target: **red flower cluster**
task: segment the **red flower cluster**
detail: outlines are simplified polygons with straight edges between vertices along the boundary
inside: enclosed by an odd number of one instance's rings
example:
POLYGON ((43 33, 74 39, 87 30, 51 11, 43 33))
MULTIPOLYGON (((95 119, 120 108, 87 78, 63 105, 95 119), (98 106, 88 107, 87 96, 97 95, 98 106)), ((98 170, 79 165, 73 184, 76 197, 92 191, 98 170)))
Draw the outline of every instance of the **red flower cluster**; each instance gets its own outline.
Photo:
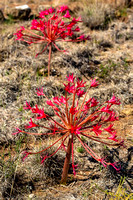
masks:
POLYGON ((63 42, 78 42, 88 40, 90 39, 90 36, 84 37, 86 36, 82 35, 74 39, 71 37, 73 36, 75 32, 80 32, 80 28, 77 24, 78 22, 82 22, 80 17, 76 19, 77 18, 74 18, 70 15, 68 6, 64 5, 56 9, 52 8, 40 12, 39 15, 39 20, 34 19, 31 23, 31 30, 29 30, 23 27, 14 34, 15 36, 16 34, 16 40, 21 40, 27 42, 28 44, 37 43, 44 43, 46 44, 44 49, 36 55, 36 56, 43 53, 48 47, 49 49, 48 72, 49 77, 50 69, 51 53, 52 49, 51 48, 53 44, 58 51, 62 52, 66 52, 66 50, 60 50, 57 45, 56 42, 62 41, 63 42), (32 29, 33 30, 35 31, 33 33, 32 29))
POLYGON ((44 109, 39 109, 37 104, 33 109, 30 105, 30 103, 26 102, 26 106, 24 106, 24 109, 29 109, 35 114, 35 118, 37 121, 44 118, 49 121, 50 126, 44 126, 38 123, 34 123, 31 118, 29 124, 29 125, 24 128, 29 129, 36 127, 40 127, 40 126, 49 131, 48 133, 34 133, 21 130, 17 128, 17 132, 13 134, 17 134, 20 132, 33 135, 59 135, 59 139, 55 140, 55 142, 51 145, 45 149, 39 152, 34 153, 30 152, 26 152, 26 157, 30 154, 34 154, 41 153, 48 150, 51 147, 60 141, 61 143, 56 151, 50 155, 45 156, 42 161, 54 155, 58 150, 62 148, 66 151, 66 156, 62 176, 62 182, 66 181, 69 165, 70 159, 72 156, 72 165, 74 174, 75 174, 74 155, 74 142, 76 138, 88 153, 96 160, 102 163, 105 167, 111 165, 118 171, 117 166, 113 163, 106 162, 105 159, 99 157, 88 145, 83 139, 82 136, 90 139, 94 141, 102 143, 106 145, 123 145, 123 141, 118 139, 116 130, 112 127, 114 126, 112 122, 118 119, 115 112, 112 108, 113 104, 118 105, 120 104, 120 100, 114 96, 108 101, 101 104, 94 98, 87 99, 87 95, 90 88, 98 86, 98 83, 95 79, 91 81, 87 91, 85 87, 86 82, 78 79, 72 75, 67 76, 67 84, 64 84, 65 96, 57 97, 59 96, 53 98, 53 101, 49 100, 45 95, 42 88, 37 90, 37 94, 38 96, 42 95, 47 99, 46 103, 51 106, 56 116, 60 119, 57 121, 52 117, 44 113, 44 109), (67 139, 68 140, 67 151, 65 147, 67 139), (67 96, 72 94, 72 98, 67 96))

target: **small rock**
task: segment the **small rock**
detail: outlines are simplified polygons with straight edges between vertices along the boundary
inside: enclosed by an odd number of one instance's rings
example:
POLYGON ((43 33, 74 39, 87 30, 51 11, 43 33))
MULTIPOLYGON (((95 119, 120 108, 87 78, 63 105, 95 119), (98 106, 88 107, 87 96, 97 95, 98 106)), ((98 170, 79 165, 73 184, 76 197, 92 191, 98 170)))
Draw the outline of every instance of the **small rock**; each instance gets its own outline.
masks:
POLYGON ((27 5, 23 5, 21 6, 17 6, 14 8, 9 9, 9 7, 7 11, 6 11, 8 16, 10 16, 14 19, 27 20, 29 19, 29 15, 31 12, 31 8, 27 5))
POLYGON ((99 46, 99 47, 108 48, 112 48, 113 46, 113 44, 109 41, 100 41, 99 46))
POLYGON ((30 194, 29 197, 31 200, 34 196, 34 194, 30 194))

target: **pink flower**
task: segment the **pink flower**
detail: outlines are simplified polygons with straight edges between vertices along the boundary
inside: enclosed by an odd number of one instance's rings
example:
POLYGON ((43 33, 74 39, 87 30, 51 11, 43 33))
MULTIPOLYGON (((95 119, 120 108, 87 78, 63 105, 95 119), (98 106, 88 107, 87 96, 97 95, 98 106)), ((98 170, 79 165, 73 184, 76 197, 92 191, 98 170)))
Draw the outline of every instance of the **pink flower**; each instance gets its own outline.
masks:
POLYGON ((74 31, 79 32, 80 30, 81 29, 77 26, 74 31))
POLYGON ((69 77, 66 76, 68 82, 69 82, 73 83, 75 78, 74 76, 73 78, 73 74, 71 75, 67 76, 69 77))
POLYGON ((91 97, 84 105, 84 109, 82 109, 82 111, 86 111, 90 109, 90 103, 92 99, 91 97))
POLYGON ((35 118, 39 120, 39 119, 43 119, 47 117, 45 113, 44 114, 44 109, 39 109, 38 112, 38 116, 35 118))
POLYGON ((110 124, 109 127, 104 129, 106 131, 112 134, 112 132, 115 130, 111 127, 113 127, 113 124, 110 124))
POLYGON ((65 104, 67 103, 65 102, 69 99, 67 99, 62 96, 59 98, 59 102, 65 104))
POLYGON ((90 36, 85 37, 84 34, 79 37, 77 38, 82 41, 90 40, 90 36))
POLYGON ((98 125, 92 127, 94 128, 90 130, 93 131, 94 131, 97 136, 102 133, 102 130, 100 130, 101 126, 101 125, 96 124, 98 125))
POLYGON ((75 91, 75 85, 72 85, 71 87, 70 83, 70 81, 67 85, 65 84, 64 83, 65 89, 68 93, 74 93, 75 91))
POLYGON ((61 105, 59 97, 54 97, 53 100, 54 103, 58 105, 61 105))
POLYGON ((18 40, 22 39, 23 35, 22 31, 26 30, 25 29, 24 27, 20 27, 22 28, 15 33, 13 34, 17 36, 16 40, 18 40))
POLYGON ((115 130, 114 132, 110 134, 113 134, 109 137, 107 138, 109 139, 117 142, 119 141, 115 138, 117 137, 116 134, 117 134, 115 130))
POLYGON ((91 103, 91 107, 93 107, 97 106, 99 102, 96 100, 98 99, 92 98, 91 103))
POLYGON ((43 135, 47 136, 54 137, 53 143, 48 146, 44 149, 38 152, 25 152, 26 155, 24 156, 23 160, 30 154, 45 153, 45 155, 42 159, 41 164, 48 158, 56 154, 59 150, 63 149, 66 153, 66 157, 64 163, 63 171, 62 176, 62 181, 68 177, 63 174, 67 174, 70 162, 70 159, 72 159, 72 166, 74 175, 76 174, 75 170, 78 165, 74 165, 74 145, 76 138, 83 147, 95 160, 101 162, 105 168, 109 165, 113 166, 118 172, 120 170, 117 167, 116 163, 110 163, 106 162, 104 158, 102 158, 93 151, 89 145, 88 140, 93 140, 94 142, 98 142, 104 145, 119 145, 124 146, 123 141, 117 137, 117 133, 112 124, 108 124, 109 122, 117 120, 116 113, 112 108, 114 104, 119 105, 119 100, 115 96, 110 100, 103 103, 99 103, 96 99, 92 97, 87 100, 88 90, 92 87, 96 87, 98 84, 95 79, 91 81, 90 88, 84 89, 86 83, 82 81, 84 80, 79 81, 73 74, 67 77, 67 84, 64 84, 65 96, 54 96, 53 101, 49 100, 43 92, 43 88, 37 90, 37 95, 41 95, 45 97, 47 105, 52 106, 54 116, 44 113, 44 108, 39 109, 37 103, 34 108, 31 108, 30 103, 26 102, 26 106, 24 108, 32 111, 32 115, 34 115, 34 119, 38 119, 37 120, 45 118, 45 120, 41 120, 41 124, 33 122, 31 117, 28 126, 24 126, 27 129, 36 127, 35 131, 39 127, 44 128, 44 132, 39 133, 35 132, 23 131, 17 128, 17 132, 12 134, 16 135, 21 132, 26 134, 37 135, 43 135), (48 157, 47 151, 55 145, 57 147, 48 157), (103 130, 108 132, 108 134, 102 134, 103 130), (85 94, 83 98, 78 98, 84 95, 85 94), (69 145, 65 147, 66 143, 69 145), (82 87, 84 90, 81 90, 82 87))
POLYGON ((111 113, 110 111, 110 114, 108 118, 107 117, 106 121, 112 121, 110 122, 115 121, 120 119, 116 116, 116 113, 112 111, 111 113))
POLYGON ((90 104, 85 104, 84 106, 84 110, 83 108, 82 111, 86 111, 90 109, 90 104))
POLYGON ((103 112, 111 114, 112 112, 109 108, 111 107, 107 105, 107 106, 102 107, 99 111, 99 112, 103 112))
POLYGON ((81 127, 73 126, 71 125, 70 131, 73 135, 74 132, 75 135, 80 134, 80 131, 78 131, 82 128, 81 127))
POLYGON ((91 83, 90 87, 95 87, 99 85, 97 81, 95 80, 97 79, 92 80, 94 79, 91 79, 91 83))
POLYGON ((71 38, 73 37, 75 31, 79 33, 80 29, 77 23, 81 22, 81 18, 75 19, 76 18, 71 19, 71 15, 69 14, 69 10, 68 6, 64 5, 56 9, 52 8, 47 9, 49 10, 44 10, 39 13, 39 18, 41 19, 33 19, 31 23, 31 27, 30 30, 23 27, 19 30, 13 35, 16 35, 16 40, 20 40, 30 44, 34 43, 35 44, 40 44, 42 43, 46 45, 44 45, 44 49, 36 54, 36 57, 41 54, 47 49, 49 50, 49 54, 48 67, 48 78, 50 74, 50 66, 51 60, 52 46, 54 46, 58 51, 66 53, 66 50, 62 50, 57 46, 56 42, 60 41, 63 42, 77 42, 89 39, 90 38, 84 36, 75 38, 71 38), (68 18, 65 21, 64 18, 68 18), (34 30, 36 31, 34 33, 33 29, 34 30))
POLYGON ((77 94, 79 98, 83 96, 85 93, 83 90, 77 89, 79 90, 75 93, 77 94))
POLYGON ((79 18, 78 16, 78 19, 74 18, 71 20, 74 22, 81 22, 82 21, 80 16, 79 18))
POLYGON ((25 126, 26 129, 33 128, 33 127, 37 127, 38 125, 34 123, 33 122, 31 117, 30 119, 29 126, 25 126))
POLYGON ((39 96, 43 95, 41 96, 44 96, 43 90, 43 86, 42 88, 37 89, 37 95, 39 96))
POLYGON ((48 9, 48 12, 51 14, 56 11, 55 10, 55 9, 51 7, 51 8, 48 9))
POLYGON ((30 101, 29 104, 26 100, 26 106, 23 106, 23 109, 32 109, 31 105, 30 107, 30 101))
POLYGON ((32 24, 31 29, 37 29, 39 24, 37 20, 35 19, 34 18, 31 24, 31 26, 32 24))
POLYGON ((52 101, 51 100, 47 100, 46 103, 51 106, 54 107, 56 106, 52 103, 52 101))
POLYGON ((61 21, 60 26, 64 26, 65 22, 63 21, 61 21))
POLYGON ((59 10, 56 12, 66 12, 64 11, 69 10, 68 6, 64 5, 62 6, 61 6, 59 10))
POLYGON ((67 18, 71 18, 71 15, 70 15, 68 10, 67 10, 65 15, 62 17, 67 18))
MULTIPOLYGON (((51 20, 55 20, 58 19, 58 16, 54 14, 51 18, 51 20)), ((56 29, 55 28, 55 30, 56 30, 56 29)))
POLYGON ((32 113, 34 113, 38 114, 36 117, 36 119, 42 119, 47 117, 45 113, 44 112, 44 107, 43 109, 39 109, 37 104, 36 106, 35 104, 35 108, 32 108, 32 113))
POLYGON ((43 10, 45 11, 41 11, 39 14, 39 17, 43 19, 43 17, 44 19, 46 15, 49 15, 49 11, 47 10, 43 10))
POLYGON ((73 116, 77 111, 75 107, 71 107, 69 111, 69 114, 70 112, 73 116))
POLYGON ((113 104, 120 105, 121 104, 120 99, 117 98, 113 95, 111 99, 108 101, 106 102, 113 104))
POLYGON ((85 87, 86 82, 83 82, 83 80, 80 81, 78 78, 77 83, 77 88, 84 87, 85 87))

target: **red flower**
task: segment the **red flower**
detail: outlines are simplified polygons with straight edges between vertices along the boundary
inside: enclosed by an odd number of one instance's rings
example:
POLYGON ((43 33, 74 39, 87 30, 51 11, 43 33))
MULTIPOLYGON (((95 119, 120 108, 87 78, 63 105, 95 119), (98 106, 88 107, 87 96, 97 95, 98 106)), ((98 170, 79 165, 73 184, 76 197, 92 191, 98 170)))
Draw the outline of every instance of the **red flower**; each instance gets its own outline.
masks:
POLYGON ((85 87, 86 82, 83 82, 83 80, 80 81, 78 78, 77 83, 77 88, 84 87, 85 87))
POLYGON ((53 102, 59 105, 61 105, 59 97, 54 97, 53 100, 53 102))
POLYGON ((107 138, 112 140, 117 142, 119 141, 115 138, 117 137, 116 134, 117 134, 115 130, 112 134, 111 132, 111 136, 107 138))
POLYGON ((110 124, 109 127, 104 129, 105 130, 110 133, 113 133, 111 132, 115 130, 112 128, 113 126, 113 124, 110 124))
POLYGON ((100 130, 101 126, 101 125, 96 124, 98 125, 92 127, 94 128, 90 130, 93 131, 94 131, 97 136, 102 133, 102 130, 100 130))
POLYGON ((65 104, 67 103, 65 102, 69 99, 67 99, 62 96, 59 98, 59 102, 65 104))
POLYGON ((66 76, 68 82, 74 83, 75 76, 74 78, 73 75, 74 74, 67 76, 69 77, 66 76))
POLYGON ((43 95, 41 96, 44 96, 43 89, 44 88, 40 88, 38 89, 37 90, 37 95, 39 96, 43 95))
POLYGON ((71 107, 69 111, 69 114, 70 112, 73 116, 77 111, 75 107, 71 107))
POLYGON ((85 93, 83 90, 77 89, 79 90, 75 93, 79 96, 77 97, 82 97, 85 93))
POLYGON ((62 17, 67 18, 71 18, 71 17, 68 10, 67 10, 65 15, 62 17))
POLYGON ((90 87, 95 87, 99 85, 97 81, 95 80, 97 79, 92 80, 94 79, 91 79, 91 83, 90 87))
POLYGON ((28 126, 24 127, 28 129, 35 127, 40 127, 45 129, 44 133, 32 133, 26 131, 22 131, 17 128, 17 132, 12 134, 16 135, 21 132, 26 133, 24 134, 39 135, 56 136, 54 142, 44 149, 40 151, 35 153, 30 152, 26 152, 24 159, 30 154, 34 154, 46 152, 46 153, 41 162, 42 163, 48 158, 52 156, 56 153, 61 149, 64 149, 66 153, 66 157, 64 163, 64 165, 61 182, 65 182, 67 177, 68 170, 70 162, 70 159, 72 159, 72 165, 74 176, 75 172, 76 165, 74 165, 74 148, 75 140, 77 139, 84 149, 97 161, 102 163, 105 168, 109 165, 113 166, 118 172, 118 169, 115 163, 111 163, 107 162, 93 151, 89 146, 87 141, 82 138, 84 138, 107 145, 120 145, 124 146, 122 140, 117 139, 117 133, 112 124, 108 125, 106 129, 106 123, 117 120, 115 112, 112 108, 113 104, 119 105, 119 99, 113 96, 111 100, 105 102, 99 105, 99 102, 93 97, 86 100, 88 91, 91 87, 95 87, 99 84, 95 80, 91 80, 91 85, 86 91, 85 86, 85 82, 79 80, 72 74, 67 77, 68 84, 64 84, 65 96, 57 97, 59 96, 53 97, 53 102, 47 98, 42 89, 38 89, 37 95, 43 95, 46 99, 46 103, 53 109, 55 117, 44 113, 44 108, 40 109, 39 110, 38 105, 35 105, 35 108, 31 108, 30 103, 26 102, 25 110, 26 109, 32 110, 32 114, 35 114, 36 119, 40 119, 45 118, 45 120, 41 120, 41 124, 35 124, 31 118, 28 126), (57 149, 49 155, 47 155, 47 150, 52 147, 58 143, 57 149), (42 124, 42 122, 47 120, 47 126, 46 123, 42 124), (108 132, 102 136, 103 131, 108 132), (84 94, 85 94, 83 98, 78 98, 84 94), (68 146, 65 148, 66 144, 68 146), (79 89, 83 88, 84 90, 79 89), (56 137, 59 136, 59 138, 56 137))
POLYGON ((57 12, 57 13, 61 12, 61 13, 66 11, 69 10, 68 6, 66 5, 62 5, 64 6, 60 6, 60 8, 57 12))
POLYGON ((91 107, 93 107, 97 106, 99 102, 96 100, 98 99, 92 98, 91 103, 91 107))
POLYGON ((26 106, 23 106, 23 109, 32 109, 31 105, 30 107, 30 101, 29 104, 26 100, 26 106))
POLYGON ((83 35, 74 39, 72 37, 74 34, 74 32, 78 32, 81 30, 80 29, 77 25, 77 23, 81 22, 81 18, 79 17, 78 19, 72 18, 70 14, 69 13, 69 7, 64 5, 56 9, 52 8, 46 9, 45 10, 40 12, 39 14, 39 18, 41 18, 37 20, 35 19, 32 20, 30 30, 23 27, 19 30, 13 35, 16 35, 16 40, 21 40, 26 42, 29 44, 36 43, 34 44, 40 43, 38 44, 45 43, 45 45, 44 49, 40 52, 35 55, 37 56, 43 53, 47 48, 49 49, 48 70, 48 77, 50 73, 50 67, 52 48, 52 44, 58 51, 62 52, 66 52, 66 50, 62 50, 57 47, 56 42, 60 41, 65 42, 78 42, 86 40, 89 40, 90 38, 83 35), (68 18, 65 21, 64 18, 68 18))
POLYGON ((38 125, 33 122, 31 117, 30 119, 29 126, 25 126, 26 129, 33 128, 33 127, 37 127, 38 125))
POLYGON ((106 102, 113 104, 120 105, 121 104, 120 99, 117 98, 113 95, 111 99, 108 101, 106 102))
POLYGON ((51 106, 54 107, 56 106, 52 103, 52 101, 51 100, 47 100, 46 103, 51 106))

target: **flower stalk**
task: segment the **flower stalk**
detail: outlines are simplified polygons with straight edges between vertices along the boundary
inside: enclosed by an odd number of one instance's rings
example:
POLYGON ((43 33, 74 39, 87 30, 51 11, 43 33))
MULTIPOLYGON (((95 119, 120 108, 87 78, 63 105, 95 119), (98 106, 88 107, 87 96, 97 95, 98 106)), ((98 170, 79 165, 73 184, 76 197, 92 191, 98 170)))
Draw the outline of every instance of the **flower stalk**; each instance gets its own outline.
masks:
POLYGON ((63 172, 62 173, 61 182, 62 184, 66 184, 67 179, 68 175, 68 173, 70 162, 71 156, 72 142, 72 135, 69 136, 69 141, 68 142, 66 155, 64 163, 63 172))

